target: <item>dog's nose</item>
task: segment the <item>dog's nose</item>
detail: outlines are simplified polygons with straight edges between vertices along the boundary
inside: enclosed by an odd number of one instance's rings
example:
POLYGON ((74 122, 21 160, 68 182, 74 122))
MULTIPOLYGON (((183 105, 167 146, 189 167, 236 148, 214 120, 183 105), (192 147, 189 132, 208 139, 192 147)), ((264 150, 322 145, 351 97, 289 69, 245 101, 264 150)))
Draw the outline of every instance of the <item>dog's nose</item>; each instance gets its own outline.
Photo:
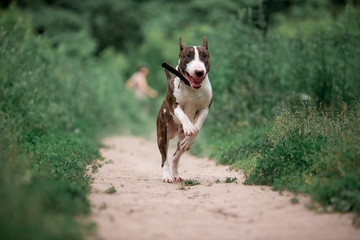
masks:
POLYGON ((204 73, 204 71, 202 70, 195 70, 195 73, 197 77, 202 77, 204 73))

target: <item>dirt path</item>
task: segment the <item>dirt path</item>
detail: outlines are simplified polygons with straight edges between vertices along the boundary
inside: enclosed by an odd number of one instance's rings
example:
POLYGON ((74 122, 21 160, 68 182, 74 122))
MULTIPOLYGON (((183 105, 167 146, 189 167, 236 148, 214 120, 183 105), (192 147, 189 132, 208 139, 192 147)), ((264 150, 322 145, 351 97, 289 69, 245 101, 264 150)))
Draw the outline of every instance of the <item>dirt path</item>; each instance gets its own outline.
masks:
MULTIPOLYGON (((133 239, 142 240, 153 239, 180 240, 203 239, 209 240, 252 239, 318 239, 337 240, 360 239, 360 230, 352 226, 352 215, 330 214, 321 214, 305 209, 304 204, 309 199, 302 197, 299 204, 291 204, 290 199, 294 196, 290 193, 280 194, 265 186, 246 186, 242 184, 242 175, 237 172, 229 172, 225 166, 216 166, 214 162, 204 158, 200 159, 185 153, 181 160, 179 169, 185 179, 197 179, 202 185, 187 187, 181 191, 181 183, 167 184, 161 182, 160 156, 155 142, 132 136, 123 136, 105 139, 104 143, 108 148, 100 149, 104 158, 103 162, 113 160, 99 169, 98 173, 92 174, 95 178, 89 198, 93 206, 91 218, 99 225, 97 231, 100 239, 129 240, 133 239), (238 183, 224 183, 225 177, 234 177, 238 178, 238 183), (105 190, 112 186, 116 187, 116 193, 106 195, 105 190), (221 183, 216 183, 217 179, 221 179, 221 183)), ((173 153, 172 149, 169 154, 173 153)))

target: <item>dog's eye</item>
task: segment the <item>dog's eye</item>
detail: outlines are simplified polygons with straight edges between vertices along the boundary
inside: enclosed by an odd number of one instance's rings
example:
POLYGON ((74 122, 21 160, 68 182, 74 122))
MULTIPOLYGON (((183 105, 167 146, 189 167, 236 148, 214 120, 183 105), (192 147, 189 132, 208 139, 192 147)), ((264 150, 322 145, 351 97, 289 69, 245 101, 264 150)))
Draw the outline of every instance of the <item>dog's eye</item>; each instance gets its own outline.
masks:
POLYGON ((186 54, 186 56, 187 58, 191 58, 192 57, 192 53, 190 52, 186 54))
POLYGON ((203 53, 203 56, 205 59, 209 57, 206 53, 203 53))

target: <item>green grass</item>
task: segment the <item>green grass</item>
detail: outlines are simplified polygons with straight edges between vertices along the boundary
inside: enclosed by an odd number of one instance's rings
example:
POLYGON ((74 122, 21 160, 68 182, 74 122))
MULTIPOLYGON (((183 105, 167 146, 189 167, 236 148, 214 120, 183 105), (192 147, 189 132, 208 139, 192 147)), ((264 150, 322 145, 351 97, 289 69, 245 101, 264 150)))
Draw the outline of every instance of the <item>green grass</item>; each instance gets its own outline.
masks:
POLYGON ((106 190, 105 189, 105 193, 111 194, 116 192, 116 190, 114 186, 111 187, 106 190))
MULTIPOLYGON (((289 190, 302 193, 309 193, 322 207, 324 211, 354 212, 359 216, 360 193, 359 189, 360 163, 360 143, 358 137, 360 133, 360 104, 350 107, 345 105, 338 111, 320 111, 316 108, 309 106, 293 110, 285 109, 272 121, 259 139, 250 144, 245 141, 237 146, 233 145, 224 152, 220 159, 222 164, 232 164, 232 168, 244 170, 245 176, 245 184, 271 185, 276 190, 289 190)), ((358 223, 358 216, 354 221, 358 223)))
MULTIPOLYGON (((293 19, 285 19, 280 27, 269 26, 265 33, 253 19, 262 19, 261 13, 253 16, 248 12, 242 11, 216 24, 200 24, 174 30, 172 23, 158 18, 142 26, 144 40, 137 50, 132 47, 127 57, 110 47, 98 53, 97 43, 88 30, 89 26, 70 10, 58 12, 53 8, 53 13, 66 17, 65 24, 54 21, 41 21, 50 17, 45 14, 51 7, 43 10, 20 11, 15 7, 0 11, 0 230, 0 239, 83 239, 88 225, 81 220, 91 211, 87 196, 91 179, 86 173, 86 166, 91 165, 95 173, 101 165, 94 163, 99 157, 99 140, 102 136, 119 133, 141 134, 154 127, 156 112, 161 104, 162 98, 141 103, 135 99, 132 93, 124 89, 124 81, 139 61, 148 63, 150 68, 149 83, 159 91, 160 96, 165 94, 164 73, 160 66, 163 61, 173 62, 178 53, 177 39, 181 35, 188 44, 196 44, 203 35, 208 35, 213 70, 209 73, 213 88, 214 100, 208 117, 192 150, 199 154, 209 155, 219 162, 244 171, 246 184, 268 184, 279 190, 285 189, 308 193, 327 211, 353 212, 357 214, 354 223, 360 223, 359 171, 360 167, 359 131, 360 111, 360 83, 358 67, 360 60, 359 8, 347 7, 334 18, 317 19, 305 22, 298 28, 291 24, 293 19), (40 36, 34 34, 34 27, 25 12, 41 18, 35 18, 37 27, 45 24, 47 32, 40 36), (74 22, 77 30, 67 29, 74 22)), ((197 180, 186 180, 182 187, 200 184, 197 180)))
POLYGON ((185 179, 183 183, 184 186, 193 186, 201 184, 200 182, 194 179, 185 179))
POLYGON ((299 203, 299 200, 297 195, 290 200, 292 204, 296 204, 299 203))
POLYGON ((327 211, 353 212, 358 216, 353 222, 359 222, 359 194, 360 144, 359 140, 360 104, 360 77, 357 66, 360 61, 360 26, 358 9, 349 7, 336 18, 319 24, 311 22, 305 33, 302 28, 296 29, 296 34, 289 37, 270 28, 265 38, 260 30, 244 23, 241 17, 235 18, 222 30, 223 34, 216 33, 208 38, 220 44, 210 52, 222 61, 211 61, 216 67, 211 76, 214 93, 214 101, 199 138, 194 146, 194 153, 208 153, 210 148, 210 156, 222 164, 228 164, 233 169, 241 169, 245 174, 245 184, 267 184, 278 190, 287 189, 296 192, 308 193, 327 211))
POLYGON ((1 155, 0 160, 1 169, 0 178, 1 189, 0 212, 0 234, 2 239, 81 239, 85 230, 82 218, 90 211, 90 206, 86 196, 88 194, 90 177, 86 175, 86 164, 99 156, 96 148, 83 139, 75 140, 64 137, 42 137, 29 152, 8 137, 9 133, 1 129, 0 140, 1 155), (55 142, 50 140, 54 138, 59 140, 55 142), (74 214, 80 217, 74 220, 74 214), (73 144, 68 145, 69 141, 73 144))
MULTIPOLYGON (((100 137, 109 132, 115 133, 125 131, 135 133, 146 132, 149 125, 147 115, 140 110, 142 106, 123 86, 124 81, 120 71, 123 63, 120 57, 112 53, 94 59, 90 51, 86 57, 75 52, 70 55, 61 47, 54 49, 48 39, 35 36, 32 32, 31 23, 14 9, 7 12, 1 11, 0 18, 0 184, 0 239, 83 239, 88 225, 84 219, 90 211, 90 205, 87 199, 90 189, 91 178, 87 173, 86 166, 93 163, 92 170, 96 172, 100 165, 93 164, 95 160, 101 158, 98 150, 100 137)), ((84 41, 80 47, 89 48, 84 41)))
POLYGON ((223 182, 227 183, 231 183, 236 182, 237 178, 235 177, 226 177, 225 181, 223 182))

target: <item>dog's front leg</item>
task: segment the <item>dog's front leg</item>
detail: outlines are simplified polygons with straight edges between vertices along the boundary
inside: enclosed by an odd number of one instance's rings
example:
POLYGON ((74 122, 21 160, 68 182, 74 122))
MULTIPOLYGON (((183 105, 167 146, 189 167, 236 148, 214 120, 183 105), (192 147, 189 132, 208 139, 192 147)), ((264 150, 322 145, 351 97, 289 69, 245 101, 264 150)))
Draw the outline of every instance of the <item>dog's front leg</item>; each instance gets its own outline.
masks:
POLYGON ((180 106, 179 104, 175 109, 174 111, 174 115, 178 118, 182 125, 185 136, 191 136, 197 133, 197 131, 195 127, 191 121, 190 121, 188 117, 184 112, 180 106))
POLYGON ((180 149, 184 151, 189 151, 192 146, 194 142, 196 137, 200 130, 208 114, 209 110, 208 108, 203 108, 205 109, 201 109, 196 116, 194 126, 196 130, 196 134, 194 134, 190 136, 185 136, 185 137, 180 143, 180 149))
POLYGON ((208 114, 209 110, 209 108, 204 108, 200 110, 199 111, 195 118, 195 123, 194 125, 197 130, 197 132, 199 132, 208 114))

